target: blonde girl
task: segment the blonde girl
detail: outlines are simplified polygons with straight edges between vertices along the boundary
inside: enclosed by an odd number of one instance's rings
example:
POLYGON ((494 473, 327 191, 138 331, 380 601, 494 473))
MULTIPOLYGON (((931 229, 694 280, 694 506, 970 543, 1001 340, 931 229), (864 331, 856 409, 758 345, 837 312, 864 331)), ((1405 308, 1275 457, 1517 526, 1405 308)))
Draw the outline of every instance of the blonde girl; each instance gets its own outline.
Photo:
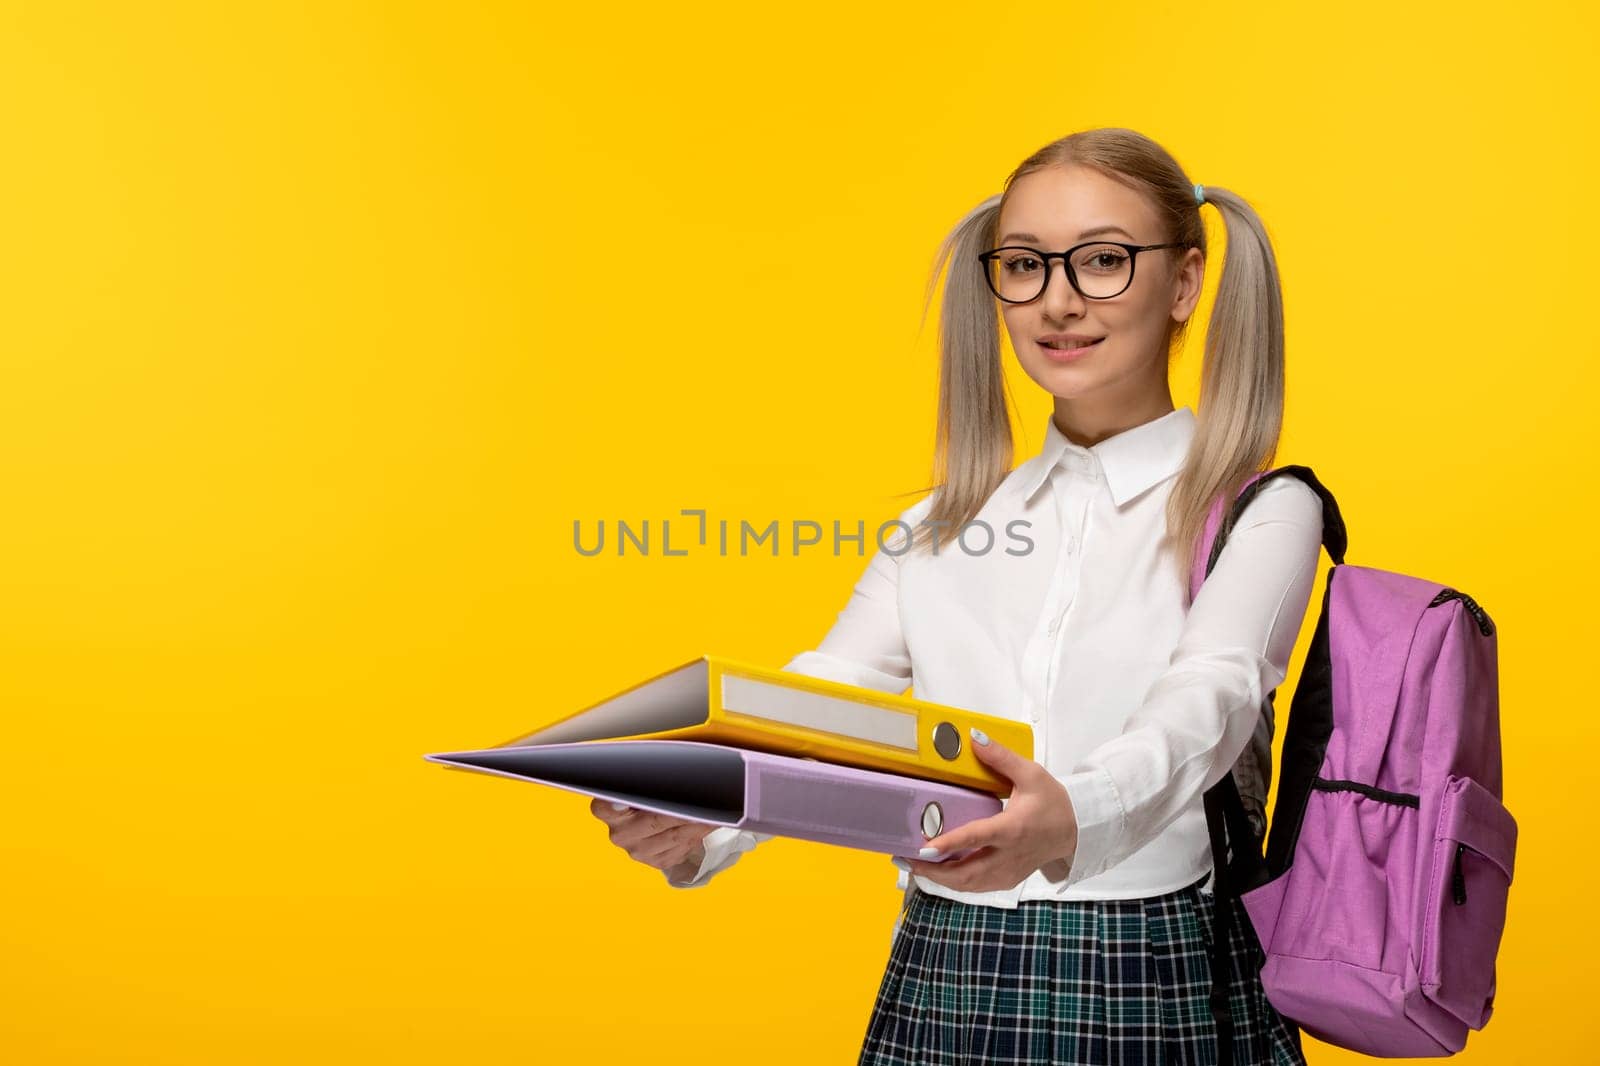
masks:
MULTIPOLYGON (((1212 856, 1201 796, 1231 769, 1259 833, 1270 775, 1271 695, 1282 679, 1312 591, 1322 533, 1321 499, 1299 479, 1275 478, 1245 507, 1202 591, 1189 603, 1187 581, 1208 506, 1274 462, 1284 406, 1284 327, 1276 262, 1262 221, 1242 197, 1223 187, 1195 184, 1165 149, 1131 129, 1075 132, 1034 152, 942 242, 929 290, 944 272, 935 490, 898 516, 912 534, 876 550, 822 644, 797 656, 785 669, 1025 720, 1035 731, 1032 758, 974 734, 973 751, 1013 785, 1002 812, 931 839, 929 857, 906 861, 907 893, 860 1054, 860 1064, 1305 1063, 1298 1028, 1271 1008, 1259 980, 1260 950, 1242 906, 1234 899, 1228 987, 1233 1039, 1222 1049, 1211 997, 1212 856), (1200 299, 1208 249, 1201 213, 1208 204, 1226 226, 1227 248, 1206 333, 1198 411, 1174 406, 1168 375, 1200 299), (1041 450, 1013 469, 1011 410, 1002 375, 1002 324, 1022 371, 1052 399, 1041 450), (932 861, 971 848, 962 860, 932 861)), ((682 888, 701 885, 767 837, 596 804, 614 842, 682 888)))

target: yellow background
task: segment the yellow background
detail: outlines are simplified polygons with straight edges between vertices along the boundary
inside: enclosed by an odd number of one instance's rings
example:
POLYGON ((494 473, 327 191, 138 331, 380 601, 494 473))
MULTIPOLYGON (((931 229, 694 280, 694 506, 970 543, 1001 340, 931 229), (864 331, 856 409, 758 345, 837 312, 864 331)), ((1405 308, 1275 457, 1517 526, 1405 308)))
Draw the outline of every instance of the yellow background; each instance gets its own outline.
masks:
MULTIPOLYGON (((0 437, 4 830, 0 843, 0 1060, 21 1063, 854 1062, 886 956, 898 898, 888 857, 775 839, 700 890, 676 891, 612 846, 580 796, 439 768, 421 753, 496 743, 705 650, 777 666, 820 641, 865 561, 854 555, 579 557, 572 521, 659 520, 695 506, 731 520, 885 520, 926 483, 935 393, 934 328, 917 328, 934 243, 1039 144, 1088 125, 1130 125, 1166 144, 1198 181, 1238 190, 1267 220, 1284 276, 1290 359, 1283 461, 1308 463, 1339 497, 1351 531, 1350 560, 1440 580, 1472 593, 1499 623, 1508 802, 1522 829, 1495 1015, 1460 1062, 1591 1062, 1594 862, 1587 788, 1595 758, 1593 486, 1596 19, 1588 5, 1209 5, 680 6, 8 4, 0 14, 0 437)), ((1040 445, 1045 397, 1020 375, 1022 458, 1040 445)), ((1194 404, 1200 333, 1177 367, 1176 402, 1194 404)), ((1279 703, 1285 709, 1310 632, 1309 617, 1279 703)), ((1308 1039, 1313 1064, 1358 1060, 1308 1039)))

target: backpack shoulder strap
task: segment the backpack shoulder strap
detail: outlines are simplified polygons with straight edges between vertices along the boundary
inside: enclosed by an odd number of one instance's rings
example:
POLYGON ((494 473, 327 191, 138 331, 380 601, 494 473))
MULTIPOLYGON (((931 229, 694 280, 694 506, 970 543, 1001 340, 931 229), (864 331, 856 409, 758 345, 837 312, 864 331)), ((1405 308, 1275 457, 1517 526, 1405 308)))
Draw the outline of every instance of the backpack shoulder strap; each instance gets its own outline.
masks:
POLYGON ((1323 544, 1332 560, 1342 565, 1347 549, 1347 532, 1336 500, 1310 468, 1302 465, 1286 465, 1252 474, 1238 491, 1231 507, 1225 507, 1226 499, 1220 494, 1213 502, 1193 561, 1190 579, 1190 603, 1198 594, 1199 588, 1216 564, 1229 534, 1247 505, 1269 480, 1278 477, 1295 477, 1313 489, 1323 501, 1323 544))

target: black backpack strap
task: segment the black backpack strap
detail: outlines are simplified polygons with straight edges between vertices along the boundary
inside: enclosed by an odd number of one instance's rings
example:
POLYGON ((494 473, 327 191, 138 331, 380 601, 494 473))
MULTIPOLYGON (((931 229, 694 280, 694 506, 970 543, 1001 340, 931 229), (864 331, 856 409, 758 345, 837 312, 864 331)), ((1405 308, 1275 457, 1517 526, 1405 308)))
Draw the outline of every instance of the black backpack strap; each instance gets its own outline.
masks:
POLYGON ((1213 983, 1210 1002, 1219 1037, 1219 1066, 1231 1066, 1232 1019, 1227 990, 1228 985, 1230 937, 1233 912, 1232 899, 1268 880, 1261 840, 1249 820, 1231 770, 1217 784, 1204 793, 1204 801, 1214 863, 1213 888, 1214 913, 1211 964, 1213 983), (1228 852, 1233 843, 1231 860, 1228 852))
MULTIPOLYGON (((1228 990, 1228 951, 1231 908, 1226 899, 1227 883, 1226 865, 1222 857, 1225 853, 1220 798, 1214 789, 1205 792, 1204 800, 1214 860, 1213 889, 1214 917, 1212 923, 1211 976, 1210 1009, 1215 1020, 1218 1037, 1218 1066, 1232 1066, 1233 1029, 1228 990)), ((1226 779, 1231 780, 1231 769, 1226 779)))

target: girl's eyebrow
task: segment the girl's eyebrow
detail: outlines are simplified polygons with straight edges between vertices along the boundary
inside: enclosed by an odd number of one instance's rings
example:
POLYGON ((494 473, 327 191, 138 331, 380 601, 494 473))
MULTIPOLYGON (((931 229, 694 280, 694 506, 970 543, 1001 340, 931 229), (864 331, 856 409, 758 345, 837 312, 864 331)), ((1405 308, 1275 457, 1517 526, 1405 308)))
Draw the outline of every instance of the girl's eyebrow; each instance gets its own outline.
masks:
MULTIPOLYGON (((1095 236, 1110 233, 1119 233, 1133 240, 1131 234, 1117 225, 1103 225, 1085 230, 1078 235, 1078 239, 1082 240, 1095 236)), ((1035 234, 1014 232, 1007 234, 1000 239, 1002 243, 1014 240, 1038 242, 1040 239, 1035 234)))

